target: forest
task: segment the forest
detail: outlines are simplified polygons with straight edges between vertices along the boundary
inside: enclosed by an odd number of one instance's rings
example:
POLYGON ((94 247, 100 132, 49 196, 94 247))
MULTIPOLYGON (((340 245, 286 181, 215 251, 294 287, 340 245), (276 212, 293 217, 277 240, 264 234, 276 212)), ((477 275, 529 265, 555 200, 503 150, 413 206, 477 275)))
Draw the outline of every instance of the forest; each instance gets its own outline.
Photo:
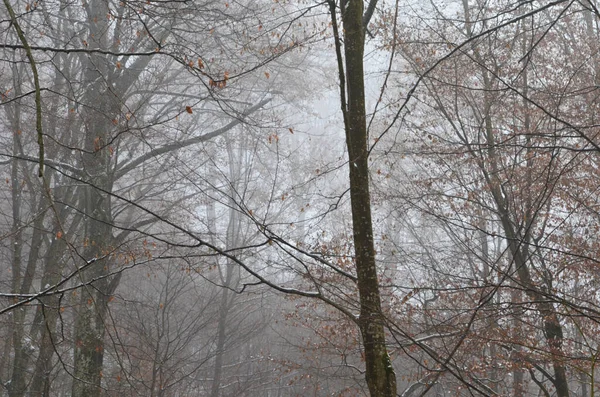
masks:
POLYGON ((0 20, 0 397, 167 397, 417 396, 595 397, 600 390, 600 270, 600 1, 586 0, 2 0, 0 20))

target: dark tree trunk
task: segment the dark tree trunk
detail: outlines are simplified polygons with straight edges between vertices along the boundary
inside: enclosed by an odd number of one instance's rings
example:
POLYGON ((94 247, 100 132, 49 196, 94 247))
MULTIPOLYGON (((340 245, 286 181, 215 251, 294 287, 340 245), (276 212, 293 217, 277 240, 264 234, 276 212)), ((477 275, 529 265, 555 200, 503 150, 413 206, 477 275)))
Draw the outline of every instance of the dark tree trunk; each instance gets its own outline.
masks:
POLYGON ((348 0, 343 14, 346 74, 348 99, 346 117, 346 139, 349 157, 350 190, 357 276, 360 301, 360 310, 359 323, 365 352, 366 380, 372 397, 384 396, 389 397, 396 396, 396 377, 386 348, 383 316, 381 310, 381 301, 375 257, 369 185, 368 150, 368 138, 366 122, 363 60, 365 36, 363 22, 363 0, 348 0))

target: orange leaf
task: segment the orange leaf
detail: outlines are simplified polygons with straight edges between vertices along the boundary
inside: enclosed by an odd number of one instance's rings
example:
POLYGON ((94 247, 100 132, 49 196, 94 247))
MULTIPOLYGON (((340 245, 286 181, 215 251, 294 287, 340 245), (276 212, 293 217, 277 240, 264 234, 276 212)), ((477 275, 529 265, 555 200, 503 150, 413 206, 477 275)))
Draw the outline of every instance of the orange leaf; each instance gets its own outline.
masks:
POLYGON ((59 239, 61 238, 63 234, 62 231, 58 231, 56 234, 56 238, 59 239))
POLYGON ((190 106, 186 106, 185 110, 186 110, 187 113, 192 114, 193 112, 191 107, 190 106))
POLYGON ((264 72, 265 77, 268 79, 270 78, 270 74, 268 72, 264 72))

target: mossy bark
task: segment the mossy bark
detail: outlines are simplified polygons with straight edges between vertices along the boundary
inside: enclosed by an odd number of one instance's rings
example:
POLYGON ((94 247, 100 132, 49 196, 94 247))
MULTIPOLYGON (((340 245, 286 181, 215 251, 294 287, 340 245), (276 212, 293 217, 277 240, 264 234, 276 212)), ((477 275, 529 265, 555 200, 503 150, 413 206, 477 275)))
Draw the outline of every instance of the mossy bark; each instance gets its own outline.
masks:
POLYGON ((386 348, 384 324, 381 308, 381 301, 375 257, 369 184, 368 149, 368 136, 366 122, 364 77, 363 61, 365 38, 363 22, 363 0, 349 0, 342 11, 347 89, 348 99, 346 117, 346 139, 349 157, 350 190, 357 276, 360 299, 360 308, 359 323, 364 347, 366 371, 366 380, 372 397, 396 396, 396 377, 386 348))

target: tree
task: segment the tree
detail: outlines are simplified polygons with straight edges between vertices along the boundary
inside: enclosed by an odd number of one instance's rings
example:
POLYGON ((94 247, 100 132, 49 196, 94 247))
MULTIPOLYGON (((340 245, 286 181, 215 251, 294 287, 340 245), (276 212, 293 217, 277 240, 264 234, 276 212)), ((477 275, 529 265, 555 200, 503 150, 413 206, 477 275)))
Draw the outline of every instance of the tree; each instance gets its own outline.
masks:
POLYGON ((360 303, 360 313, 357 323, 361 331, 365 353, 366 379, 371 396, 396 396, 396 378, 386 347, 385 330, 381 307, 381 301, 373 235, 369 173, 369 159, 367 122, 365 104, 364 69, 363 65, 366 27, 370 20, 377 3, 371 0, 365 14, 362 0, 349 0, 340 3, 344 34, 344 58, 341 53, 341 45, 336 18, 336 4, 330 1, 330 6, 339 71, 340 89, 340 101, 343 117, 349 163, 350 191, 357 281, 360 303))
MULTIPOLYGON (((403 201, 438 224, 441 233, 454 248, 451 261, 468 264, 472 272, 466 266, 443 268, 443 239, 439 237, 433 257, 438 276, 444 275, 445 288, 441 288, 435 305, 441 305, 451 292, 475 308, 464 312, 471 320, 459 317, 443 319, 457 327, 465 327, 454 350, 449 351, 453 360, 460 362, 471 341, 479 339, 490 347, 483 349, 477 365, 468 364, 468 368, 486 368, 486 373, 477 379, 472 371, 464 374, 491 387, 489 393, 502 391, 502 381, 513 374, 515 381, 504 392, 510 395, 524 395, 528 388, 538 388, 540 393, 566 396, 574 392, 570 371, 578 372, 577 350, 572 349, 580 314, 596 322, 595 304, 572 288, 584 272, 589 281, 596 275, 574 264, 579 261, 581 252, 563 244, 582 233, 580 227, 596 223, 592 216, 583 221, 580 207, 563 193, 576 188, 573 181, 580 178, 588 183, 595 177, 587 173, 586 161, 596 161, 578 148, 593 144, 571 117, 574 105, 595 115, 596 102, 585 94, 594 75, 593 69, 582 63, 570 68, 574 36, 563 35, 567 29, 585 43, 588 10, 570 4, 558 3, 538 8, 528 5, 517 8, 487 8, 488 16, 482 15, 482 5, 463 2, 463 24, 457 25, 440 10, 432 31, 424 23, 422 32, 413 27, 411 39, 401 44, 407 61, 417 73, 421 87, 409 93, 420 98, 422 106, 414 106, 408 122, 417 133, 412 140, 413 146, 395 147, 420 166, 420 172, 401 176, 415 179, 413 190, 407 193, 399 189, 403 201), (442 59, 431 55, 447 52, 442 59), (529 382, 522 378, 524 373, 530 376, 529 382), (579 309, 574 317, 573 306, 579 309)), ((443 313, 460 312, 460 302, 449 301, 443 313)), ((588 250, 584 261, 595 262, 596 255, 588 250)), ((589 122, 584 129, 595 128, 589 122)))
MULTIPOLYGON (((36 393, 48 393, 53 356, 56 352, 56 331, 65 317, 61 315, 64 292, 56 291, 72 282, 83 288, 77 294, 80 304, 72 304, 75 311, 73 395, 98 395, 101 389, 105 334, 109 303, 121 279, 119 255, 130 250, 128 255, 139 250, 129 244, 140 240, 135 237, 127 241, 134 231, 157 221, 156 216, 132 222, 136 213, 132 200, 151 202, 156 191, 168 187, 179 188, 176 181, 166 181, 158 162, 163 166, 173 161, 173 152, 208 140, 225 133, 271 100, 259 93, 257 103, 243 102, 229 105, 217 90, 227 85, 228 73, 210 56, 224 51, 208 47, 200 58, 159 50, 162 46, 183 48, 191 39, 187 33, 196 6, 138 4, 134 2, 90 2, 79 8, 66 3, 26 5, 12 13, 7 32, 14 26, 22 37, 28 36, 31 43, 4 43, 9 54, 24 48, 32 68, 44 64, 43 88, 35 75, 35 118, 44 117, 46 142, 40 142, 40 148, 46 148, 46 158, 38 158, 46 167, 42 181, 30 180, 32 141, 19 135, 29 115, 22 111, 29 95, 20 91, 28 82, 27 68, 13 68, 14 78, 2 96, 8 110, 14 109, 9 126, 14 143, 13 152, 2 154, 13 159, 13 206, 17 237, 13 258, 11 293, 17 298, 16 308, 36 299, 40 302, 29 331, 24 330, 29 319, 26 308, 15 310, 12 350, 16 353, 8 384, 12 395, 23 395, 29 386, 36 393), (188 116, 187 123, 175 142, 158 134, 154 127, 180 116, 188 116), (210 117, 210 109, 205 113, 216 129, 190 134, 200 121, 199 110, 226 105, 228 117, 210 117), (205 93, 193 92, 174 83, 184 81, 187 67, 202 76, 205 93), (19 181, 21 175, 29 181, 29 193, 34 197, 27 213, 23 213, 19 181), (27 250, 19 235, 21 219, 28 216, 35 220, 27 250), (35 46, 29 32, 44 26, 53 33, 41 36, 35 46), (36 357, 26 340, 37 340, 42 342, 36 357), (116 193, 129 196, 131 200, 117 202, 113 198, 116 193), (139 177, 152 184, 130 186, 139 177), (35 368, 32 384, 26 377, 30 368, 35 368), (45 259, 42 274, 37 269, 40 257, 45 259), (21 257, 29 255, 26 267, 21 257), (150 145, 150 150, 143 149, 143 144, 150 145), (38 97, 44 91, 41 104, 38 97)), ((212 38, 231 33, 224 27, 216 34, 205 32, 212 38)), ((5 1, 7 11, 15 11, 5 1)), ((181 198, 163 197, 176 202, 181 198)), ((163 215, 170 210, 162 208, 163 215)))
POLYGON ((576 383, 584 394, 591 392, 596 369, 598 311, 594 299, 598 245, 592 236, 597 229, 596 90, 597 65, 571 61, 575 49, 595 60, 598 12, 593 2, 509 3, 454 2, 444 11, 433 2, 412 9, 388 3, 332 0, 320 5, 277 2, 90 2, 80 5, 68 2, 11 5, 5 0, 6 16, 0 24, 5 36, 0 81, 5 118, 2 133, 6 199, 2 208, 3 257, 10 258, 1 313, 6 320, 0 378, 11 396, 47 395, 70 386, 75 397, 119 393, 163 395, 171 391, 220 395, 265 390, 323 390, 320 368, 346 379, 326 383, 328 392, 367 390, 373 396, 415 395, 444 390, 485 395, 572 394, 576 383), (316 78, 309 60, 326 63, 318 52, 334 49, 342 122, 304 129, 301 111, 318 87, 331 81, 316 78), (243 295, 264 298, 262 285, 292 297, 296 311, 288 316, 316 333, 310 337, 300 331, 286 340, 308 340, 308 347, 270 348, 263 336, 230 325, 246 324, 265 333, 290 329, 263 323, 274 304, 267 298, 253 310, 243 295), (364 49, 388 68, 369 75, 364 49), (344 134, 337 154, 331 153, 337 124, 344 134), (255 368, 257 361, 271 369, 283 364, 276 377, 255 368), (249 340, 235 363, 230 347, 249 340), (158 276, 136 284, 135 278, 151 270, 158 276), (347 387, 364 368, 364 382, 347 387), (313 346, 326 346, 331 350, 313 355, 313 346), (348 166, 349 184, 338 174, 348 166), (369 94, 365 81, 378 87, 369 94), (319 14, 327 4, 327 21, 319 14), (44 178, 35 178, 37 165, 44 178))

